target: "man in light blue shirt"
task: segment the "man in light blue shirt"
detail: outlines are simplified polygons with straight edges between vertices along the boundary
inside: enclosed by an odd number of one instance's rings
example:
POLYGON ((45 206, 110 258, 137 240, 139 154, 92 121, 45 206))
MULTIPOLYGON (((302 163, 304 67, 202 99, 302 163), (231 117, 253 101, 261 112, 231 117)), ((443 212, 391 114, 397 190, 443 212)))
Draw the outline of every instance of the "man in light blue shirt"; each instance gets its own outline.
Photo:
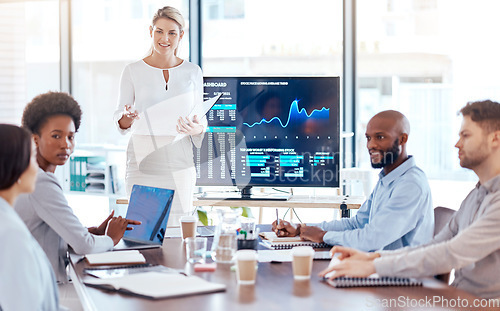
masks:
POLYGON ((328 222, 323 222, 318 226, 308 226, 304 224, 295 225, 285 221, 273 222, 273 230, 280 236, 297 236, 310 241, 327 243, 331 245, 340 245, 352 247, 363 251, 388 250, 396 249, 408 246, 416 246, 430 241, 433 235, 434 221, 431 192, 424 172, 416 166, 414 158, 407 155, 406 146, 410 129, 409 122, 404 115, 396 111, 390 110, 378 113, 368 123, 366 132, 367 146, 373 168, 383 168, 379 175, 379 180, 373 191, 354 217, 328 222))

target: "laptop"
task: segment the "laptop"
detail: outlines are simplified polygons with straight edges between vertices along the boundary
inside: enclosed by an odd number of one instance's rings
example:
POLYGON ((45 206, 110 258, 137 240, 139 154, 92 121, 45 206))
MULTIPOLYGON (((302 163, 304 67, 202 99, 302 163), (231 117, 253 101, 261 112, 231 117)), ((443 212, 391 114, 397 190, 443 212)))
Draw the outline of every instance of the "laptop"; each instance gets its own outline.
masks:
POLYGON ((174 194, 174 190, 138 185, 134 185, 130 197, 126 218, 141 221, 141 225, 134 225, 134 230, 127 230, 119 243, 115 246, 113 250, 123 250, 153 248, 160 247, 163 243, 172 202, 174 194))

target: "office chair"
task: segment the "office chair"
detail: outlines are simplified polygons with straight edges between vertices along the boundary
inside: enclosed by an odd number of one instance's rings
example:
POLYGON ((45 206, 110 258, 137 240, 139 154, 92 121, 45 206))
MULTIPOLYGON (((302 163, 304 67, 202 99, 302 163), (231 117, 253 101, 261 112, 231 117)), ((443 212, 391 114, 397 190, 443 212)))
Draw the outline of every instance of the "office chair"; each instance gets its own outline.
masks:
MULTIPOLYGON (((449 208, 439 206, 434 209, 434 219, 435 223, 434 232, 434 236, 436 236, 443 228, 449 221, 455 212, 456 211, 449 208)), ((450 272, 444 274, 436 275, 435 278, 447 284, 449 284, 450 274, 450 272)))

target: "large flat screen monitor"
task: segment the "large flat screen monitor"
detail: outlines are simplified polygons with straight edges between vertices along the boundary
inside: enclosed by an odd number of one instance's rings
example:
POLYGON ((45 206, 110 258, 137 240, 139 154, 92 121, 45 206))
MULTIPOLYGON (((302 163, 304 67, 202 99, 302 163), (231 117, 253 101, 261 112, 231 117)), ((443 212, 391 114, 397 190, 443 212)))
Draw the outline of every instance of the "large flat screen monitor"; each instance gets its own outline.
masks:
POLYGON ((266 187, 339 187, 339 143, 340 139, 339 110, 339 77, 204 77, 204 100, 223 93, 217 104, 207 113, 208 127, 201 148, 194 148, 194 158, 197 174, 197 186, 237 186, 241 189, 253 186, 266 187))

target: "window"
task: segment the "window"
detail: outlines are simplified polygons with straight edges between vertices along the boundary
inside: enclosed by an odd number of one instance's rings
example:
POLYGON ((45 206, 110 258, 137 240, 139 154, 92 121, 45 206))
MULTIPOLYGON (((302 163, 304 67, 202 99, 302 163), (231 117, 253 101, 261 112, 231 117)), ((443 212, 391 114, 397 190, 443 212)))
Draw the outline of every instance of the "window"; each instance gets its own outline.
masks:
MULTIPOLYGON (((490 24, 496 17, 500 4, 494 1, 410 0, 358 0, 357 11, 357 57, 358 91, 356 127, 357 141, 357 166, 369 166, 369 160, 365 145, 364 133, 368 120, 377 112, 387 109, 397 109, 407 116, 411 124, 411 133, 408 145, 409 154, 414 155, 417 162, 431 180, 447 180, 439 187, 433 188, 434 204, 439 205, 439 197, 456 197, 456 181, 468 181, 467 190, 477 180, 473 172, 460 167, 455 145, 461 120, 457 113, 467 102, 489 98, 498 101, 500 97, 500 87, 497 82, 496 74, 500 68, 500 64, 497 60, 500 46, 496 37, 497 29, 490 24)), ((460 203, 467 191, 456 200, 460 203)))
MULTIPOLYGON (((202 53, 203 75, 209 76, 341 76, 343 68, 343 0, 313 0, 305 2, 298 0, 253 0, 249 1, 233 0, 203 0, 202 5, 203 18, 202 23, 202 53)), ((298 212, 303 221, 316 222, 334 217, 331 210, 308 208, 298 212)), ((330 188, 313 189, 307 188, 296 188, 294 194, 332 194, 334 190, 330 188)), ((265 210, 263 218, 266 223, 277 216, 265 210)))
POLYGON ((246 76, 257 75, 320 75, 340 76, 342 72, 342 1, 315 0, 306 2, 295 0, 275 0, 271 1, 259 0, 246 1, 236 0, 202 1, 204 16, 202 21, 203 29, 202 55, 203 59, 203 71, 205 76, 230 75, 246 76))
POLYGON ((187 25, 180 49, 180 58, 189 59, 189 18, 187 0, 170 1, 167 5, 164 1, 155 0, 145 1, 129 0, 125 1, 111 0, 102 1, 94 0, 72 0, 72 7, 72 94, 82 107, 83 111, 82 126, 78 138, 78 143, 99 144, 112 144, 125 145, 129 138, 118 133, 111 119, 117 103, 121 72, 127 64, 144 58, 151 43, 149 33, 149 29, 153 16, 159 8, 168 5, 178 8, 182 13, 187 25))
MULTIPOLYGON (((459 166, 455 144, 461 119, 456 113, 466 102, 484 99, 500 100, 500 90, 496 75, 500 68, 498 58, 500 47, 492 21, 496 20, 500 5, 497 1, 409 0, 356 0, 356 41, 357 98, 355 110, 356 166, 370 168, 364 137, 366 123, 376 112, 387 109, 398 109, 409 117, 412 128, 408 149, 435 186, 435 205, 439 205, 440 197, 455 197, 453 189, 468 189, 476 180, 474 173, 459 166)), ((310 75, 343 76, 343 0, 313 0, 305 2, 297 0, 202 0, 202 63, 205 76, 232 75, 310 75)), ((71 0, 71 92, 84 109, 83 123, 78 138, 79 143, 126 145, 127 137, 119 134, 112 125, 112 116, 117 100, 120 74, 126 64, 142 58, 150 45, 148 26, 155 11, 167 3, 158 0, 71 0)), ((60 17, 66 18, 66 12, 59 12, 60 0, 20 1, 0 1, 0 122, 20 123, 24 107, 35 95, 51 90, 61 90, 61 74, 60 17)), ((189 0, 172 0, 168 4, 180 9, 188 24, 180 52, 182 58, 189 59, 189 0)))
POLYGON ((35 95, 51 90, 56 91, 60 89, 60 81, 59 64, 60 60, 59 31, 59 1, 18 1, 16 2, 0 2, 0 62, 0 122, 11 123, 20 125, 22 113, 25 106, 35 95))

